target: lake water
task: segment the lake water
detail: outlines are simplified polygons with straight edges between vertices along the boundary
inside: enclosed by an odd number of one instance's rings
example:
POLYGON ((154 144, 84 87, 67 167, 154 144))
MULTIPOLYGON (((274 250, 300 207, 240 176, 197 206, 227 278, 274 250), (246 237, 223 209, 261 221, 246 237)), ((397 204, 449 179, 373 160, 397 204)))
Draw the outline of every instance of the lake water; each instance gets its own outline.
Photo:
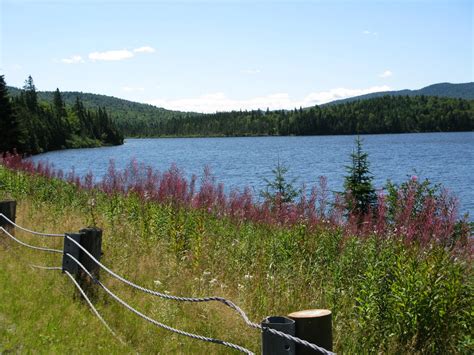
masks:
MULTIPOLYGON (((162 171, 168 169, 173 162, 188 175, 195 174, 202 177, 203 167, 208 165, 217 181, 224 183, 226 190, 251 186, 257 193, 265 187, 264 178, 272 179, 272 170, 279 160, 289 168, 288 178, 294 178, 297 185, 305 184, 311 187, 321 175, 327 176, 329 189, 341 192, 345 173, 345 166, 350 165, 350 155, 354 147, 354 136, 305 136, 301 137, 253 137, 231 138, 174 138, 152 139, 126 139, 125 144, 121 146, 87 149, 56 151, 32 157, 34 161, 47 160, 57 168, 68 172, 74 167, 79 176, 91 171, 95 176, 102 177, 106 172, 110 159, 114 160, 117 168, 123 168, 133 159, 162 171)), ((471 221, 474 215, 474 194, 473 190, 474 160, 474 132, 454 133, 391 134, 381 135, 363 135, 363 149, 368 153, 375 186, 380 189, 388 179, 399 183, 414 175, 422 179, 427 178, 436 183, 441 183, 460 198, 462 213, 469 212, 471 221)))

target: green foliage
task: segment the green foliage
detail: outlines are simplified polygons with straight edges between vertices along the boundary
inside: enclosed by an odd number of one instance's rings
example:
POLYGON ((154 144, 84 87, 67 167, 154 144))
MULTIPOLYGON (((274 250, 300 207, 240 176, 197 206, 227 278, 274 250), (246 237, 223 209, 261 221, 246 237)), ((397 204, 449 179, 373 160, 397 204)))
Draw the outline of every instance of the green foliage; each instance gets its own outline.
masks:
POLYGON ((385 96, 377 98, 321 107, 317 106, 306 109, 267 111, 258 110, 248 111, 218 112, 214 114, 195 114, 179 115, 166 120, 156 122, 152 125, 146 125, 148 135, 163 136, 238 136, 261 135, 323 135, 346 134, 368 134, 414 132, 463 131, 470 131, 474 129, 474 102, 460 99, 431 97, 385 96))
POLYGON ((3 74, 0 77, 0 152, 8 150, 15 146, 15 142, 17 142, 20 138, 20 131, 18 119, 14 112, 13 105, 8 95, 8 93, 3 74))
POLYGON ((365 257, 371 260, 366 270, 358 277, 356 314, 359 331, 363 334, 363 342, 368 353, 383 352, 403 353, 409 348, 425 353, 461 353, 468 352, 470 335, 464 332, 473 325, 472 310, 474 306, 467 295, 472 291, 473 283, 466 273, 466 265, 454 262, 448 253, 439 247, 426 254, 402 247, 388 248, 374 249, 365 257))
MULTIPOLYGON (((301 309, 325 308, 332 309, 335 351, 339 353, 355 353, 472 354, 473 300, 473 275, 469 257, 451 254, 447 249, 438 246, 422 249, 382 235, 365 238, 346 236, 334 229, 309 230, 304 224, 286 228, 248 223, 234 223, 224 218, 217 218, 201 210, 176 208, 171 205, 143 201, 133 195, 127 196, 82 190, 63 181, 8 171, 0 166, 0 179, 5 185, 0 191, 0 199, 7 194, 18 200, 18 223, 51 232, 74 231, 94 222, 103 229, 103 262, 112 269, 141 285, 173 294, 202 296, 213 294, 232 299, 248 313, 251 319, 257 321, 271 314, 284 314, 301 309)), ((91 352, 144 353, 165 351, 172 353, 229 353, 226 349, 175 336, 157 329, 127 312, 102 294, 96 303, 100 311, 127 345, 123 347, 112 338, 81 302, 72 302, 73 286, 59 274, 33 272, 26 264, 56 265, 59 259, 36 252, 27 252, 11 243, 5 248, 0 240, 0 337, 1 351, 42 352, 65 352, 64 346, 73 341, 81 351, 91 352), (99 336, 90 338, 90 330, 99 336), (11 256, 17 250, 19 257, 11 256)), ((128 301, 165 323, 184 329, 235 342, 254 350, 260 348, 260 334, 246 327, 237 317, 215 305, 183 305, 139 295, 101 274, 103 280, 128 301)), ((31 244, 59 247, 61 242, 31 237, 31 244)), ((24 239, 28 236, 20 232, 17 237, 24 239)))
MULTIPOLYGON (((258 110, 246 111, 220 112, 212 114, 187 113, 160 108, 107 96, 76 92, 67 92, 62 94, 66 105, 73 105, 78 96, 86 109, 96 110, 100 107, 107 107, 108 112, 113 116, 118 127, 127 136, 145 137, 156 136, 244 136, 267 135, 314 135, 359 134, 415 132, 429 132, 472 131, 474 127, 474 104, 472 93, 472 83, 446 87, 447 84, 434 85, 418 91, 404 91, 395 93, 399 96, 391 96, 386 93, 369 94, 367 97, 351 98, 349 103, 345 101, 302 109, 267 111, 258 110), (428 96, 422 95, 437 95, 448 97, 428 96)), ((54 92, 38 92, 39 99, 52 103, 54 99, 54 92)), ((19 95, 18 89, 10 88, 14 95, 19 95)))
POLYGON ((370 208, 375 206, 377 197, 372 182, 373 178, 369 169, 368 154, 363 151, 361 138, 358 136, 355 141, 356 147, 351 156, 352 164, 345 167, 349 175, 345 176, 344 185, 345 191, 344 193, 349 212, 354 212, 358 214, 364 214, 368 212, 370 208))
POLYGON ((0 83, 0 110, 4 110, 0 122, 1 126, 0 136, 1 140, 0 147, 0 152, 17 150, 22 153, 33 154, 53 150, 68 148, 89 147, 107 144, 123 144, 123 137, 105 109, 100 108, 96 111, 85 109, 80 100, 76 98, 76 104, 71 108, 67 108, 61 94, 58 89, 54 92, 52 104, 39 103, 38 96, 32 77, 29 76, 22 91, 11 100, 7 95, 3 78, 0 83))
POLYGON ((261 192, 261 195, 265 200, 270 202, 274 205, 282 206, 280 205, 293 202, 300 194, 302 192, 294 187, 295 179, 288 181, 286 177, 288 170, 286 166, 278 161, 277 165, 272 171, 274 178, 273 180, 269 180, 265 178, 266 185, 265 190, 261 192))
POLYGON ((401 197, 413 194, 413 200, 408 202, 413 203, 413 215, 421 212, 426 199, 428 198, 432 198, 436 200, 440 198, 442 192, 440 184, 433 184, 427 179, 420 182, 417 176, 413 175, 406 181, 399 185, 394 183, 389 180, 386 185, 385 188, 387 192, 388 210, 388 216, 392 221, 394 218, 396 213, 405 208, 400 203, 407 200, 401 197))

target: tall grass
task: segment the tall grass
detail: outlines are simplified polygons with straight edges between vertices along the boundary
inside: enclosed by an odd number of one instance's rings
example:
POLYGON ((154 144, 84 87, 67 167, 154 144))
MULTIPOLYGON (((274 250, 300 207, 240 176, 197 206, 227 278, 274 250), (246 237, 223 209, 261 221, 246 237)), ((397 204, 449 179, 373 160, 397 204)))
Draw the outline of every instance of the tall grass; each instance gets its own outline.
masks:
MULTIPOLYGON (((379 211, 360 218, 345 215, 344 201, 330 201, 324 179, 312 192, 293 204, 282 204, 282 208, 256 200, 248 190, 224 195, 223 187, 215 183, 208 172, 199 182, 196 177, 188 181, 175 166, 162 174, 134 163, 121 173, 111 166, 105 179, 95 184, 91 175, 81 179, 73 174, 61 174, 45 164, 35 165, 15 157, 7 157, 0 168, 1 195, 19 200, 19 221, 24 225, 57 231, 76 230, 87 225, 98 225, 104 229, 104 262, 113 269, 143 285, 176 294, 202 296, 216 294, 233 299, 257 321, 269 315, 283 315, 292 311, 310 308, 328 308, 333 311, 335 348, 336 352, 361 353, 468 353, 473 350, 472 334, 473 318, 471 253, 468 234, 455 216, 455 199, 442 195, 424 203, 425 193, 397 190, 396 196, 380 196, 379 211)), ((238 319, 212 305, 204 306, 176 305, 139 296, 104 276, 104 281, 136 305, 174 326, 226 339, 258 350, 259 335, 245 328, 238 319)), ((145 353, 169 348, 171 352, 216 352, 222 349, 181 339, 135 320, 105 298, 98 302, 107 319, 131 348, 145 353)), ((24 259, 1 258, 2 268, 17 262, 19 268, 24 259)), ((23 283, 35 283, 36 274, 26 274, 23 283)), ((52 286, 60 289, 65 286, 59 281, 52 286)), ((3 256, 11 252, 0 250, 3 256)))

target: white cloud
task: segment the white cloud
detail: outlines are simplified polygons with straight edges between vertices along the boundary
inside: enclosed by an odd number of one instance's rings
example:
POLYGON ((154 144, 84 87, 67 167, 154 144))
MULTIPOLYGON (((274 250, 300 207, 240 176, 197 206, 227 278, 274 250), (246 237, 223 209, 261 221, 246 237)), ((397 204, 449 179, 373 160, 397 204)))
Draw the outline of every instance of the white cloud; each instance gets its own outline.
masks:
MULTIPOLYGON (((88 54, 88 59, 93 62, 98 61, 119 61, 127 59, 134 57, 136 53, 154 53, 155 49, 149 46, 143 46, 130 50, 126 49, 116 50, 112 50, 100 52, 92 52, 88 54)), ((84 63, 84 59, 79 55, 74 55, 68 58, 61 59, 60 62, 67 64, 71 64, 84 63)))
POLYGON ((153 48, 149 46, 142 46, 144 47, 135 48, 133 51, 133 52, 138 53, 154 53, 156 50, 153 48))
POLYGON ((134 87, 125 86, 121 87, 121 90, 127 92, 143 92, 146 90, 142 87, 134 87))
POLYGON ((130 58, 134 56, 134 53, 128 50, 124 49, 122 50, 113 50, 102 52, 93 52, 88 55, 88 58, 93 61, 118 61, 130 58))
POLYGON ((83 63, 85 62, 83 58, 79 55, 74 55, 68 58, 61 59, 60 61, 65 64, 76 64, 83 63))
POLYGON ((378 76, 381 78, 387 78, 392 76, 393 75, 392 71, 388 70, 386 70, 378 76))
POLYGON ((245 69, 240 71, 242 72, 240 73, 247 74, 257 74, 261 72, 261 70, 259 69, 245 69))
POLYGON ((365 30, 361 32, 365 35, 370 35, 377 36, 378 34, 377 32, 373 32, 368 30, 365 30))
POLYGON ((290 109, 323 104, 335 100, 357 96, 380 91, 386 91, 390 90, 390 86, 376 86, 365 89, 354 89, 340 88, 332 89, 327 91, 310 93, 301 99, 292 99, 288 93, 278 93, 246 99, 231 99, 221 92, 205 94, 195 98, 173 99, 156 99, 147 102, 158 107, 163 107, 167 109, 185 111, 203 112, 210 113, 218 111, 264 109, 268 108, 272 110, 279 109, 290 109))

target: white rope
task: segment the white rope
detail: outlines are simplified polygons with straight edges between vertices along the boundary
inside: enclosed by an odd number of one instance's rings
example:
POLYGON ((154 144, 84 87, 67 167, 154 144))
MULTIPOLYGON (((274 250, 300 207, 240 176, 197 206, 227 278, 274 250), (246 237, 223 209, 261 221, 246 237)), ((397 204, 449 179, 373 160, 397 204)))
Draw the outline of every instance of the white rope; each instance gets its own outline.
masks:
POLYGON ((39 232, 33 231, 29 229, 23 227, 17 224, 11 220, 2 213, 0 213, 0 218, 2 217, 11 224, 16 227, 26 232, 36 235, 40 236, 53 237, 64 237, 64 234, 56 234, 39 232))
POLYGON ((33 246, 21 241, 16 238, 2 227, 0 227, 0 230, 4 232, 6 234, 12 239, 18 243, 26 247, 36 250, 63 254, 63 251, 61 250, 47 248, 41 247, 33 246))
POLYGON ((259 324, 252 322, 241 308, 231 301, 221 297, 214 297, 216 296, 202 298, 182 297, 165 294, 142 287, 126 279, 112 271, 100 262, 80 244, 73 239, 66 235, 66 238, 75 244, 98 265, 112 276, 126 284, 141 291, 164 299, 186 302, 208 302, 215 301, 220 302, 237 312, 242 318, 247 325, 253 328, 269 332, 275 335, 280 336, 299 344, 310 348, 326 355, 332 355, 333 353, 317 345, 296 337, 274 329, 263 327, 259 324))
POLYGON ((43 266, 31 264, 29 265, 33 268, 45 270, 62 270, 62 267, 55 267, 43 266))
POLYGON ((195 339, 218 344, 237 350, 250 355, 254 355, 254 353, 247 349, 235 344, 217 339, 203 336, 183 331, 169 326, 165 324, 161 323, 150 317, 142 313, 131 306, 111 291, 91 274, 78 260, 68 253, 66 255, 76 262, 79 267, 96 283, 101 286, 104 290, 108 294, 123 306, 140 317, 156 325, 157 326, 172 332, 189 337, 195 339))
POLYGON ((99 313, 86 294, 72 275, 66 270, 63 270, 66 274, 72 281, 86 301, 90 307, 92 311, 99 319, 104 325, 111 334, 124 345, 126 345, 116 334, 110 327, 104 319, 99 313))

